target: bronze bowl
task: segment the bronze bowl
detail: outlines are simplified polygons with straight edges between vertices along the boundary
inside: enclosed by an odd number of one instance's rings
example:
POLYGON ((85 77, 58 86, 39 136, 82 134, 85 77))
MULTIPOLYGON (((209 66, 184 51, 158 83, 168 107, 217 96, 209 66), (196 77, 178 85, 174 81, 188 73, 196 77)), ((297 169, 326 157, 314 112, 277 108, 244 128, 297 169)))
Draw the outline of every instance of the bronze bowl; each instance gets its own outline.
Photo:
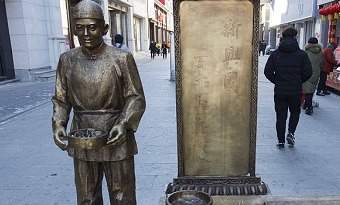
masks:
POLYGON ((68 142, 68 147, 76 149, 98 149, 106 145, 108 139, 106 131, 98 130, 90 128, 86 128, 88 129, 80 129, 76 131, 73 131, 69 133, 67 138, 68 142))
POLYGON ((204 192, 191 190, 184 190, 182 191, 178 191, 171 194, 167 197, 166 205, 212 205, 213 203, 211 196, 208 194, 204 192))

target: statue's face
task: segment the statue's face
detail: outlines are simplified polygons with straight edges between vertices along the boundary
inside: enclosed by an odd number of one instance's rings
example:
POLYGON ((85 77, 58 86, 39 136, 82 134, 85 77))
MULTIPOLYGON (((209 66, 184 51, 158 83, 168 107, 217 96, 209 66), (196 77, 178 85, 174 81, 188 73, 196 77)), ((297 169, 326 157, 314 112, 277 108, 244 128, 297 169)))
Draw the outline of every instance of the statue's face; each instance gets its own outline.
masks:
POLYGON ((108 29, 108 25, 104 23, 104 21, 97 19, 93 19, 87 18, 89 19, 83 18, 85 19, 75 19, 75 35, 78 36, 79 43, 86 48, 90 50, 91 50, 97 47, 101 44, 103 40, 103 36, 107 33, 108 29))

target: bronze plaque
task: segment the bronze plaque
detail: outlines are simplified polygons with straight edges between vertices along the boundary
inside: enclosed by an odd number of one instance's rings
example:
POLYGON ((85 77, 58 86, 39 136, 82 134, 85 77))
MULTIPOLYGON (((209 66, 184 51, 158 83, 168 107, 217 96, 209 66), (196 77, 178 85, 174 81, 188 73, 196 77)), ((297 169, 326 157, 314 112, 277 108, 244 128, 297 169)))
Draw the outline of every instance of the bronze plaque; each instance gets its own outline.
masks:
POLYGON ((179 6, 180 59, 181 105, 182 147, 184 175, 189 176, 243 176, 249 173, 249 167, 251 143, 252 98, 253 50, 253 4, 249 1, 182 1, 179 6))

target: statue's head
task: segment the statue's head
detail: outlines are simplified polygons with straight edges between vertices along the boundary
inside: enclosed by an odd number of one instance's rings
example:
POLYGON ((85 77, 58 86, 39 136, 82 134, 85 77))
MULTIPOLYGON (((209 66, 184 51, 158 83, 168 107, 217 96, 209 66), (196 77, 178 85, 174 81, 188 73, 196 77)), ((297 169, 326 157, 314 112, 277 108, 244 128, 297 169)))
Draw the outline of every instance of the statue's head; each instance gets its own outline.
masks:
POLYGON ((73 11, 74 25, 74 33, 78 38, 80 44, 86 48, 91 50, 97 48, 103 41, 103 37, 108 31, 109 26, 105 23, 104 18, 103 11, 99 4, 91 0, 82 0, 75 6, 73 11))
POLYGON ((73 18, 77 19, 92 18, 102 20, 104 21, 104 18, 103 11, 100 5, 94 1, 92 0, 82 0, 74 7, 73 16, 73 18))

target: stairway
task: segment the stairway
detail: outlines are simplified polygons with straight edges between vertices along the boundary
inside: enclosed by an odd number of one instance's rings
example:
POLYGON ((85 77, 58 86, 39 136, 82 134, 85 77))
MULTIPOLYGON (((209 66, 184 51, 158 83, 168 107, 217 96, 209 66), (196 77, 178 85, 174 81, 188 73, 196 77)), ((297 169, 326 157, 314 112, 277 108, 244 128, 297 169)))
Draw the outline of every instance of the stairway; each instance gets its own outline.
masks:
POLYGON ((37 81, 46 82, 51 81, 55 81, 56 71, 51 69, 51 66, 46 66, 48 67, 43 67, 31 69, 29 71, 31 76, 37 81))
POLYGON ((0 76, 0 81, 4 81, 7 80, 7 76, 0 76))

